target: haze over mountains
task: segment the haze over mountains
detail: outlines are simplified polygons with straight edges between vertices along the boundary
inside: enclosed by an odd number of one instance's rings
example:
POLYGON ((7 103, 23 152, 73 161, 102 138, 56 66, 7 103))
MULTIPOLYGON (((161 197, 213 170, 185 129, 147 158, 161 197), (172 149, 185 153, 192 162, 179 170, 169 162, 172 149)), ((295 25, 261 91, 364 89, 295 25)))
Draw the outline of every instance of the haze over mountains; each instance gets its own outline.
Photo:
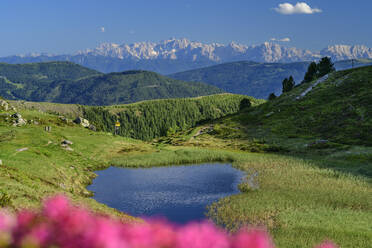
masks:
POLYGON ((18 55, 0 58, 0 62, 13 63, 48 62, 49 61, 70 61, 103 72, 115 72, 127 70, 149 70, 164 74, 168 74, 214 65, 227 62, 242 61, 267 62, 271 63, 278 62, 282 63, 317 60, 325 56, 331 57, 334 61, 351 59, 368 58, 372 58, 372 49, 362 45, 348 46, 350 45, 332 45, 320 51, 313 51, 300 49, 293 47, 288 47, 272 42, 266 42, 262 44, 249 46, 232 42, 228 44, 211 43, 209 44, 193 41, 186 39, 170 39, 159 42, 141 42, 130 44, 126 44, 104 43, 93 49, 87 49, 74 54, 66 55, 38 54, 18 55))

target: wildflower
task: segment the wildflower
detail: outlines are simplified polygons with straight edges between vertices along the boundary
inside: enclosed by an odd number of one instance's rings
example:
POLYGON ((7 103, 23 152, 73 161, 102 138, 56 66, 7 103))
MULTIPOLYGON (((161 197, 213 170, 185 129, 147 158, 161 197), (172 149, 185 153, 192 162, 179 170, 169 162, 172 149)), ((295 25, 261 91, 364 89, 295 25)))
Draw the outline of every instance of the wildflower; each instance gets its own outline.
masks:
POLYGON ((271 241, 270 238, 266 232, 257 230, 248 231, 244 229, 242 229, 234 238, 233 236, 232 247, 235 248, 273 248, 274 246, 271 241))
POLYGON ((229 247, 229 242, 228 237, 226 233, 218 229, 212 224, 208 222, 203 223, 194 223, 187 225, 179 230, 177 234, 177 248, 225 248, 229 247))
POLYGON ((329 241, 327 241, 322 244, 316 247, 317 248, 337 248, 337 246, 333 243, 329 241))

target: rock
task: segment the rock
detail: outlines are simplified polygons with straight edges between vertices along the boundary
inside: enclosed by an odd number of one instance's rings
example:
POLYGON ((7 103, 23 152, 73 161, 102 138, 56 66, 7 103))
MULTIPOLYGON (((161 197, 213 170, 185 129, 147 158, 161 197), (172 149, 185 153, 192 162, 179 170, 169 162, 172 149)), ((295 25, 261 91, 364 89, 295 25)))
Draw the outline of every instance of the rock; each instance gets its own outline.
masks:
POLYGON ((66 145, 71 145, 74 143, 68 140, 64 140, 60 143, 66 145))
POLYGON ((14 117, 13 126, 22 126, 27 124, 27 120, 23 119, 21 115, 22 114, 16 113, 11 116, 13 119, 14 117))
POLYGON ((86 128, 89 128, 90 124, 89 121, 81 117, 77 117, 74 121, 75 123, 80 125, 86 128))
POLYGON ((17 152, 21 152, 26 151, 30 148, 25 147, 27 148, 23 148, 17 149, 17 152))
POLYGON ((22 118, 21 114, 17 113, 13 114, 11 117, 18 119, 21 119, 22 118))
POLYGON ((1 159, 0 160, 0 166, 4 164, 3 163, 1 159))
POLYGON ((92 124, 90 124, 89 127, 89 129, 93 131, 97 131, 96 126, 92 124))
POLYGON ((65 150, 70 151, 74 151, 71 147, 67 146, 66 145, 65 150))
POLYGON ((9 107, 9 105, 6 101, 2 100, 0 100, 0 109, 5 110, 3 111, 8 111, 9 107))

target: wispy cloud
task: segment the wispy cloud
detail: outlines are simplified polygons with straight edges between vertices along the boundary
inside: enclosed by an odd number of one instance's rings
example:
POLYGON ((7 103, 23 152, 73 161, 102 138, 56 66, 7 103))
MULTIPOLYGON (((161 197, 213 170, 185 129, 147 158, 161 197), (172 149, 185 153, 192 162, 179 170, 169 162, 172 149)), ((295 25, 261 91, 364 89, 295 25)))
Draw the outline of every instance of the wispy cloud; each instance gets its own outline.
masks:
POLYGON ((310 7, 307 3, 303 2, 297 2, 296 5, 290 4, 292 3, 285 3, 279 4, 277 8, 274 8, 275 11, 279 13, 284 15, 301 14, 313 14, 322 12, 322 10, 318 8, 314 8, 310 7))
POLYGON ((291 39, 287 37, 285 38, 280 39, 276 38, 271 38, 270 41, 286 42, 290 42, 291 40, 291 39))
POLYGON ((101 27, 99 28, 102 33, 106 32, 105 31, 105 27, 101 27))

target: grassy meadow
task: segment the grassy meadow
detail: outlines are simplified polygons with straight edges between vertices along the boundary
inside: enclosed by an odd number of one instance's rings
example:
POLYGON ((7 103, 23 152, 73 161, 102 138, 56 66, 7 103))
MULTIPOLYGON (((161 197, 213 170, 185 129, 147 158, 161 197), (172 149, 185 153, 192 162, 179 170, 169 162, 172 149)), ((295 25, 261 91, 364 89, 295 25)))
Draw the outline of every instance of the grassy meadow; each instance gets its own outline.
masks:
POLYGON ((134 221, 134 218, 101 204, 90 198, 93 193, 86 190, 86 186, 91 183, 95 176, 94 171, 106 168, 112 165, 120 167, 146 167, 211 162, 229 162, 236 168, 246 172, 248 179, 239 185, 240 194, 224 198, 208 207, 207 215, 216 223, 230 231, 234 231, 243 225, 260 226, 267 228, 273 237, 277 247, 311 247, 328 238, 343 247, 369 247, 372 242, 372 148, 354 145, 359 137, 345 134, 351 142, 341 143, 338 139, 329 141, 326 145, 313 143, 322 136, 315 137, 306 132, 275 132, 275 128, 282 124, 267 116, 270 104, 274 110, 280 105, 282 110, 278 115, 285 121, 289 122, 283 113, 292 111, 284 101, 279 100, 255 106, 237 115, 227 116, 221 119, 212 120, 201 125, 149 141, 142 141, 113 135, 107 132, 94 132, 59 118, 57 112, 64 108, 73 116, 80 109, 66 105, 52 105, 53 111, 39 110, 37 106, 21 108, 17 106, 24 119, 35 121, 21 127, 14 127, 8 116, 0 112, 0 158, 3 162, 0 166, 0 207, 7 207, 14 210, 38 207, 45 197, 61 193, 65 194, 76 203, 87 206, 100 213, 116 216, 126 221, 134 221), (67 148, 60 146, 64 139, 74 143, 67 148), (52 126, 52 132, 44 132, 44 126, 52 126), (250 119, 253 113, 260 113, 257 120, 250 119), (257 187, 252 187, 251 177, 257 187))
MULTIPOLYGON (((278 247, 307 247, 320 242, 325 239, 333 240, 344 247, 369 247, 372 241, 372 190, 370 180, 347 173, 332 169, 332 164, 327 165, 314 159, 303 159, 288 155, 250 153, 241 151, 202 148, 198 147, 171 146, 162 148, 154 153, 146 154, 137 154, 114 158, 112 163, 116 166, 135 167, 149 167, 159 165, 168 165, 209 162, 231 162, 233 166, 246 172, 248 180, 254 172, 258 172, 257 181, 259 188, 252 188, 248 182, 243 182, 239 187, 241 194, 225 198, 209 207, 207 215, 218 224, 232 231, 244 225, 261 226, 268 228, 273 236, 278 247)), ((336 164, 340 161, 332 160, 336 164)))

